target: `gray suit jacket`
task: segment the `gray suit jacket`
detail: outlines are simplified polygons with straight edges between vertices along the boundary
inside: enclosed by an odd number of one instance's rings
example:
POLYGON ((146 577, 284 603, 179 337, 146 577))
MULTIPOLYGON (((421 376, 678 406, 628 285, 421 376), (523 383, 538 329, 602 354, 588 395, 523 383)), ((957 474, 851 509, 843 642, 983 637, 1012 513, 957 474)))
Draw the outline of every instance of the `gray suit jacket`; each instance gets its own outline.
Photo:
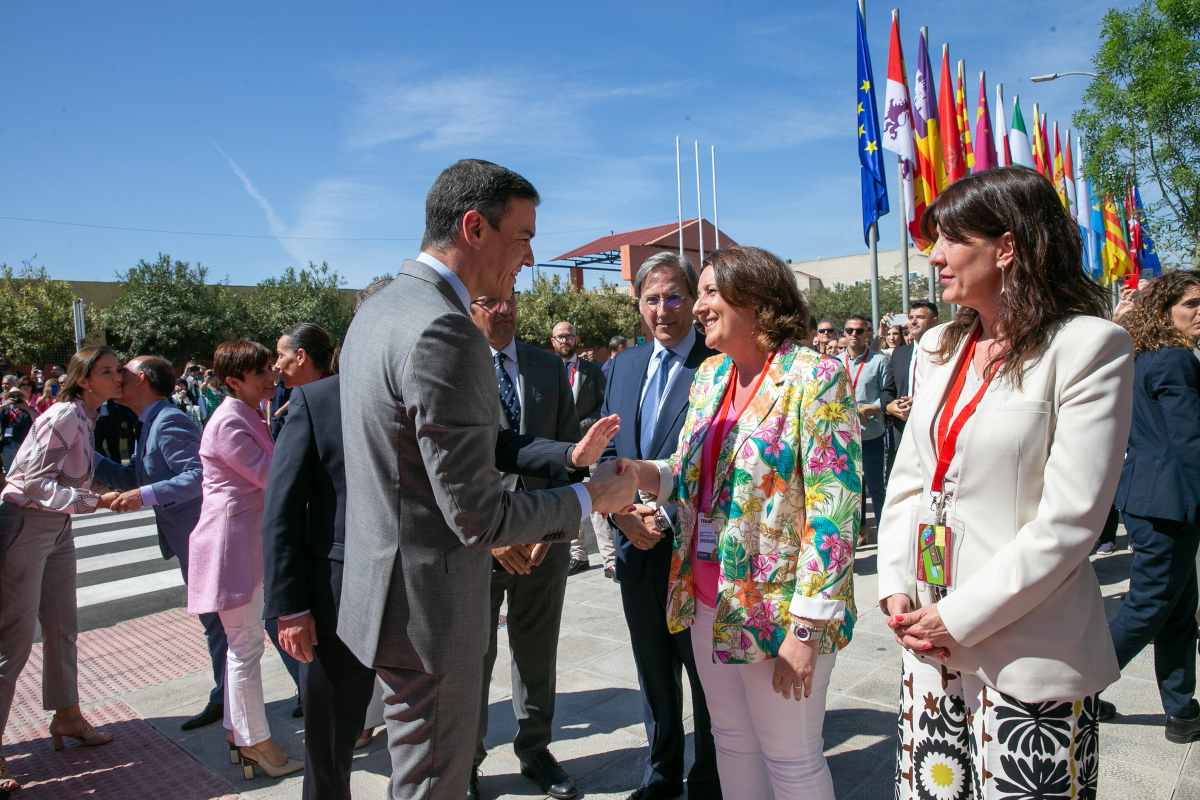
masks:
POLYGON ((346 460, 347 500, 345 559, 338 636, 364 664, 442 674, 463 663, 480 664, 487 645, 491 556, 488 549, 499 545, 571 538, 577 530, 582 510, 574 491, 567 487, 531 492, 506 492, 494 462, 500 414, 495 376, 488 347, 450 285, 432 269, 417 261, 406 261, 396 279, 362 306, 349 329, 340 359, 342 424, 346 460))

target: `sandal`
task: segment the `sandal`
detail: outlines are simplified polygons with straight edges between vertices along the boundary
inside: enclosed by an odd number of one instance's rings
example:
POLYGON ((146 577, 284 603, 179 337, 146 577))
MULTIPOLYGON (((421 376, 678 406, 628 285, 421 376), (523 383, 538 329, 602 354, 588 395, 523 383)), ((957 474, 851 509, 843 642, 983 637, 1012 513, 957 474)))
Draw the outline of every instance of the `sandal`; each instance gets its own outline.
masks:
POLYGON ((92 747, 104 745, 110 743, 113 738, 110 734, 97 731, 93 726, 84 719, 72 720, 71 727, 55 718, 50 721, 49 730, 51 736, 54 750, 61 751, 64 747, 63 738, 75 739, 82 746, 92 747))

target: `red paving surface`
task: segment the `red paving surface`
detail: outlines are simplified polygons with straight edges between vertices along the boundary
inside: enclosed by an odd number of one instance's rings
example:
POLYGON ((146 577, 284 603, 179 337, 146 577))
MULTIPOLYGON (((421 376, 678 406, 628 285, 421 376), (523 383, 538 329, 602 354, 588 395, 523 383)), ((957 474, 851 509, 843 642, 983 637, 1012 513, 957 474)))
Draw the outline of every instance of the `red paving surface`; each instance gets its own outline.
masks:
POLYGON ((67 746, 63 752, 53 752, 47 726, 52 712, 42 710, 41 693, 42 645, 36 644, 16 687, 16 695, 4 739, 3 753, 14 776, 25 787, 13 800, 48 800, 88 798, 169 798, 173 800, 203 800, 238 797, 228 782, 211 772, 151 726, 119 699, 120 695, 211 668, 199 621, 179 608, 80 634, 78 640, 80 702, 91 723, 114 736, 112 744, 95 748, 67 746))

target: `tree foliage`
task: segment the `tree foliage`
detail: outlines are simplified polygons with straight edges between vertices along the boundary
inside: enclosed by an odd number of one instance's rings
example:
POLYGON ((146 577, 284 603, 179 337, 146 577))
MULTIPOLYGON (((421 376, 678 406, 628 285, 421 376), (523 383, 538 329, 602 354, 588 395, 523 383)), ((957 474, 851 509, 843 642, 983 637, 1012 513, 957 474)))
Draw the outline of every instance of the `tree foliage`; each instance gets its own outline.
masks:
POLYGON ((1200 0, 1148 0, 1128 11, 1110 10, 1103 20, 1101 45, 1093 60, 1098 75, 1084 95, 1085 107, 1073 117, 1087 144, 1086 172, 1101 190, 1121 197, 1130 178, 1155 186, 1161 196, 1147 209, 1150 225, 1159 252, 1174 253, 1194 263, 1200 261, 1200 0))
POLYGON ((284 331, 300 322, 314 322, 329 331, 336 341, 340 341, 348 327, 352 313, 352 298, 342 293, 339 288, 345 279, 323 262, 319 265, 311 263, 298 271, 289 266, 280 278, 269 278, 259 283, 242 301, 245 311, 243 335, 273 348, 276 340, 284 331))
POLYGON ((62 360, 62 355, 74 351, 74 331, 72 305, 74 297, 68 282, 50 279, 44 268, 26 264, 17 271, 5 264, 0 265, 0 336, 0 360, 16 364, 45 363, 52 360, 62 360))
POLYGON ((636 336, 641 325, 635 300, 621 287, 606 285, 598 289, 586 291, 573 290, 556 274, 552 277, 541 276, 535 277, 531 290, 521 293, 517 321, 517 336, 524 341, 541 346, 547 346, 552 327, 559 321, 568 321, 574 325, 582 347, 605 346, 614 335, 636 336))
POLYGON ((173 361, 182 361, 193 357, 209 360, 218 343, 243 334, 245 315, 241 301, 227 285, 208 283, 206 267, 172 259, 168 254, 160 254, 154 262, 140 260, 137 265, 118 277, 125 285, 123 292, 101 316, 108 342, 126 358, 140 353, 161 355, 173 361))
MULTIPOLYGON (((870 282, 865 281, 850 285, 838 284, 831 288, 822 287, 805 292, 813 324, 822 319, 827 319, 840 326, 851 314, 858 314, 870 318, 871 312, 870 282)), ((902 280, 899 276, 880 278, 880 315, 908 313, 902 304, 902 280)), ((922 276, 910 277, 910 302, 927 298, 928 279, 922 276)), ((939 304, 940 316, 945 320, 948 307, 939 304)))

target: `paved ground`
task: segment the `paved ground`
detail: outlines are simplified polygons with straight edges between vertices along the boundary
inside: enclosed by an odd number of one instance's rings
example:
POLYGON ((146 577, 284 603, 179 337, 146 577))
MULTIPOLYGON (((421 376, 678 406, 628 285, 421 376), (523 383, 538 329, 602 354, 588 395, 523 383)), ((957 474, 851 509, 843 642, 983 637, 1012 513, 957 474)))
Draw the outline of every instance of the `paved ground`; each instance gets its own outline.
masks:
MULTIPOLYGON (((118 738, 110 747, 52 752, 46 729, 48 714, 40 709, 40 645, 21 680, 3 751, 17 777, 28 785, 18 800, 162 798, 185 800, 220 797, 299 798, 300 777, 246 782, 227 760, 219 726, 184 735, 177 725, 203 705, 211 680, 198 623, 182 610, 177 567, 159 558, 145 516, 115 520, 100 514, 78 528, 81 617, 87 630, 80 635, 80 689, 88 713, 118 738)), ((645 744, 639 695, 617 588, 596 570, 570 578, 559 653, 559 690, 554 752, 590 798, 623 798, 639 781, 645 744)), ((898 656, 881 616, 873 611, 876 581, 873 548, 858 556, 856 586, 863 614, 854 642, 840 656, 834 674, 824 741, 840 799, 890 798, 898 656)), ((1171 745, 1164 740, 1149 651, 1132 664, 1106 697, 1116 702, 1124 716, 1102 728, 1100 800, 1200 800, 1200 747, 1171 745)), ((514 732, 504 635, 490 695, 489 757, 483 767, 482 789, 485 797, 525 798, 541 796, 520 776, 509 743, 514 732)), ((302 725, 289 716, 294 702, 291 682, 271 647, 266 648, 264 677, 273 733, 293 754, 301 752, 302 725)), ((388 765, 382 734, 357 756, 353 784, 356 797, 383 798, 388 765)), ((1095 562, 1111 604, 1118 603, 1130 557, 1126 550, 1095 562)))

